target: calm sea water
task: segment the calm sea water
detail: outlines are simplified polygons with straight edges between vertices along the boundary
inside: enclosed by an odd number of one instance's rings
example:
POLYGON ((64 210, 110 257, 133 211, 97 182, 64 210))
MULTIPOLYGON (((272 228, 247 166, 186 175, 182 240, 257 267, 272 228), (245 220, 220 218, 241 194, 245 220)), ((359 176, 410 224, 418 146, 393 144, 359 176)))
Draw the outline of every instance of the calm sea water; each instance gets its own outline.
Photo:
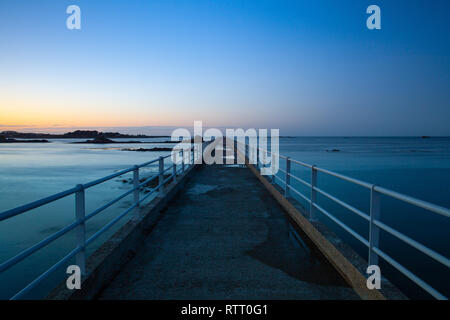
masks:
MULTIPOLYGON (((280 153, 302 161, 335 171, 446 207, 450 207, 450 138, 359 138, 294 137, 280 139, 280 153), (326 152, 337 148, 340 152, 326 152)), ((104 176, 114 172, 158 157, 169 152, 128 152, 119 150, 123 148, 149 148, 166 144, 106 145, 69 144, 74 140, 55 140, 48 144, 0 144, 0 212, 104 176)), ((0 223, 0 262, 4 261, 74 221, 73 195, 0 223)), ((446 218, 382 196, 382 221, 446 256, 450 256, 450 222, 446 218)), ((0 298, 8 298, 56 262, 75 246, 74 233, 69 233, 19 264, 0 275, 0 298)), ((387 234, 381 233, 381 248, 444 294, 450 296, 450 275, 448 270, 387 234)), ((369 212, 369 190, 320 174, 318 180, 319 187, 363 211, 369 212)), ((92 188, 86 194, 87 213, 91 211, 129 189, 131 185, 124 181, 130 178, 130 174, 92 188)), ((367 239, 368 225, 358 216, 319 196, 318 203, 367 239)), ((131 198, 126 198, 87 222, 88 236, 98 230, 115 216, 131 205, 131 198)), ((412 297, 426 297, 413 285, 388 265, 381 262, 382 273, 391 279, 412 297)), ((367 258, 367 249, 323 215, 321 220, 332 228, 362 256, 367 258)), ((30 298, 40 297, 64 276, 64 270, 60 270, 30 294, 30 298)), ((294 165, 291 170, 297 175, 309 182, 310 171, 294 165)), ((122 224, 118 224, 88 248, 89 254, 122 224)), ((301 192, 309 196, 309 192, 304 186, 294 183, 301 192)), ((158 169, 153 165, 142 175, 150 175, 158 169)), ((138 139, 148 142, 156 142, 164 139, 138 139)), ((126 223, 127 217, 120 223, 126 223)))
MULTIPOLYGON (((450 138, 411 138, 290 138, 280 140, 280 153, 302 161, 371 183, 449 208, 450 208, 450 138), (326 152, 334 149, 340 152, 326 152)), ((450 219, 390 198, 381 196, 381 221, 445 256, 450 258, 450 219)), ((450 297, 450 274, 449 269, 384 232, 380 233, 380 248, 414 273, 445 295, 450 297)), ((318 173, 318 187, 359 209, 369 214, 370 194, 369 190, 327 175, 318 173)), ((369 232, 368 224, 361 217, 318 194, 318 201, 320 206, 333 214, 367 239, 369 232)), ((425 294, 388 264, 382 261, 380 265, 383 274, 391 280, 412 298, 429 298, 425 294)), ((319 219, 328 225, 346 242, 350 244, 362 257, 367 258, 367 248, 361 244, 328 218, 319 213, 319 219)), ((293 173, 310 183, 310 170, 296 165, 292 167, 293 173)), ((304 185, 292 181, 298 190, 309 197, 309 191, 304 185)), ((297 197, 304 206, 309 208, 309 204, 297 197)), ((285 164, 281 162, 280 167, 285 168, 285 164)), ((283 174, 278 175, 284 179, 283 174)))
MULTIPOLYGON (((119 150, 125 148, 139 148, 168 147, 172 144, 158 144, 157 141, 165 141, 169 138, 154 138, 150 139, 124 139, 152 142, 148 144, 115 144, 111 145, 75 144, 70 143, 78 140, 61 139, 50 140, 52 143, 12 144, 0 144, 0 212, 37 200, 73 187, 81 183, 86 183, 147 161, 169 154, 169 152, 136 152, 119 150)), ((73 195, 4 221, 0 222, 0 262, 4 261, 52 234, 75 220, 74 203, 73 195)), ((0 298, 8 298, 17 292, 72 250, 76 245, 75 232, 72 231, 0 275, 0 298)), ((132 177, 132 172, 86 190, 86 215, 133 187, 129 182, 132 177)), ((87 222, 87 237, 93 234, 119 214, 132 205, 132 194, 99 214, 87 222)), ((61 269, 30 293, 29 298, 40 297, 53 287, 64 275, 65 270, 61 269)), ((88 254, 92 253, 97 247, 131 217, 131 213, 88 247, 88 254)), ((153 175, 158 169, 157 163, 141 170, 141 177, 153 175)), ((165 166, 171 165, 170 159, 165 159, 165 166)), ((147 201, 152 200, 151 195, 147 201)))

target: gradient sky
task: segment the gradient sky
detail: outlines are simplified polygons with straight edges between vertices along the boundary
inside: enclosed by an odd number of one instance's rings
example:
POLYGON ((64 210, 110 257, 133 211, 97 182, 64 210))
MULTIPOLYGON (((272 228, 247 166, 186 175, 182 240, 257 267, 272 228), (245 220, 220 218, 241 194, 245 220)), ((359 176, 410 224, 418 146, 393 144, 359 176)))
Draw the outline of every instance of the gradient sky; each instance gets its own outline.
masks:
POLYGON ((0 0, 0 129, 35 128, 177 126, 192 127, 194 120, 203 120, 205 126, 280 128, 280 135, 450 135, 450 28, 448 24, 450 1, 311 0, 307 1, 225 0, 141 0, 92 0, 86 1, 0 0), (66 7, 72 4, 80 5, 82 13, 82 30, 66 29, 66 7), (366 29, 366 8, 372 3, 381 7, 382 30, 366 29))

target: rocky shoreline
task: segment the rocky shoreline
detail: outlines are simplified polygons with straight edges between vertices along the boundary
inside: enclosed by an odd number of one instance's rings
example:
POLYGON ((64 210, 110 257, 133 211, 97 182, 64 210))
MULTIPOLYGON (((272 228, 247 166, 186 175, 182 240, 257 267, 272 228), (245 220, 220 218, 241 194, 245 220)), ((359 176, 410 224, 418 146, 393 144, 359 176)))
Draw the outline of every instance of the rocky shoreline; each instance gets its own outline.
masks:
POLYGON ((141 134, 137 135, 122 134, 117 132, 104 132, 93 130, 77 130, 72 132, 68 132, 63 134, 37 133, 27 133, 12 131, 6 131, 0 132, 0 136, 4 136, 5 138, 20 139, 94 139, 99 137, 112 138, 170 138, 170 136, 159 135, 151 136, 141 134))
POLYGON ((0 136, 0 143, 49 143, 49 141, 44 139, 24 140, 19 140, 11 138, 3 137, 5 136, 0 136))
POLYGON ((122 150, 120 151, 127 151, 144 152, 150 152, 167 151, 172 151, 172 148, 156 147, 148 149, 142 148, 135 149, 131 148, 120 149, 122 150))
POLYGON ((74 144, 120 144, 143 143, 145 142, 139 141, 115 141, 102 136, 101 137, 97 137, 93 139, 89 140, 73 142, 70 143, 74 144))

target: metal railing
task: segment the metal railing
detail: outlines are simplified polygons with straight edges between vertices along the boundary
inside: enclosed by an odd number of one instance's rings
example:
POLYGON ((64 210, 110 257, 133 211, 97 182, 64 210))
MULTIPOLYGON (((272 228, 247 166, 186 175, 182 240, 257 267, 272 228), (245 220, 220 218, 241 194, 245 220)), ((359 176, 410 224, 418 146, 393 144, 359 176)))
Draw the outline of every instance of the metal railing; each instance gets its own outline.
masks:
POLYGON ((0 221, 6 220, 36 208, 40 207, 71 195, 75 194, 75 221, 72 223, 4 262, 0 264, 0 273, 4 272, 15 265, 39 250, 43 248, 72 230, 76 231, 77 246, 71 251, 47 270, 35 279, 24 288, 11 297, 12 300, 21 298, 28 293, 56 270, 70 261, 74 256, 76 263, 80 268, 82 275, 86 275, 86 247, 104 233, 122 218, 134 210, 135 217, 138 218, 140 213, 139 205, 158 190, 160 195, 165 193, 164 186, 171 180, 176 181, 178 174, 181 174, 190 167, 194 165, 195 160, 198 156, 193 148, 180 149, 175 153, 178 157, 181 153, 181 162, 173 161, 172 165, 164 170, 164 160, 172 155, 162 156, 153 160, 132 167, 88 183, 84 184, 80 184, 70 189, 7 211, 0 213, 0 221), (86 215, 85 196, 86 190, 90 188, 130 172, 133 172, 133 188, 86 215), (120 214, 86 240, 86 222, 98 214, 132 193, 133 193, 133 204, 120 214), (155 163, 159 163, 159 169, 158 173, 140 182, 139 177, 140 169, 155 163), (141 198, 140 195, 140 190, 158 177, 158 185, 141 198), (165 173, 169 171, 173 171, 170 175, 164 179, 165 173), (181 168, 177 170, 177 164, 181 164, 181 168))
MULTIPOLYGON (((250 153, 256 153, 256 164, 258 168, 266 166, 266 161, 260 162, 259 152, 263 153, 263 158, 268 154, 286 160, 286 170, 278 169, 284 174, 285 180, 275 174, 271 176, 274 183, 277 178, 284 187, 284 194, 287 198, 291 192, 299 196, 309 204, 309 220, 315 220, 317 210, 321 212, 368 248, 368 265, 378 264, 379 256, 431 295, 438 299, 448 299, 379 248, 379 235, 380 229, 388 233, 435 260, 448 268, 450 267, 449 259, 385 224, 380 221, 380 195, 384 195, 416 206, 446 217, 450 217, 450 210, 412 197, 328 170, 258 148, 238 143, 247 159, 255 159, 250 153), (370 213, 367 214, 317 187, 317 176, 318 172, 329 175, 360 186, 370 190, 370 213), (316 203, 318 193, 358 215, 369 223, 369 232, 368 239, 365 238, 316 203), (311 170, 311 184, 291 173, 291 165, 298 165, 311 170), (309 197, 294 188, 291 183, 292 179, 311 189, 309 197)), ((75 208, 76 218, 74 222, 20 253, 0 264, 0 274, 72 230, 76 229, 76 234, 78 245, 70 252, 11 298, 16 299, 21 298, 45 279, 56 270, 61 267, 74 257, 83 274, 86 274, 86 247, 126 215, 133 211, 139 218, 139 205, 157 190, 162 196, 164 192, 164 185, 172 179, 176 181, 178 174, 185 171, 186 157, 188 167, 193 166, 198 158, 199 149, 191 148, 188 155, 181 149, 181 168, 177 171, 177 163, 173 162, 172 166, 164 169, 164 160, 172 155, 164 156, 93 181, 7 211, 0 213, 0 221, 5 220, 71 195, 75 193, 75 208), (85 208, 85 193, 87 189, 120 176, 133 171, 133 188, 86 215, 85 208), (131 206, 87 239, 85 222, 132 193, 134 201, 131 206), (156 162, 159 164, 159 173, 140 182, 139 177, 140 169, 156 162), (141 198, 139 192, 143 187, 158 177, 158 185, 141 198), (164 175, 171 169, 172 173, 164 180, 164 175)))
POLYGON ((368 248, 368 265, 377 265, 380 257, 436 299, 448 300, 449 299, 380 249, 379 242, 380 229, 384 231, 433 259, 448 268, 450 267, 450 259, 438 253, 380 221, 380 196, 384 195, 427 210, 445 217, 450 218, 450 210, 440 206, 372 184, 290 158, 268 150, 252 146, 236 141, 246 159, 256 159, 255 163, 259 169, 268 165, 267 155, 271 154, 272 162, 278 157, 286 162, 286 170, 278 169, 284 176, 284 180, 275 174, 271 176, 272 182, 280 181, 284 189, 284 195, 286 199, 292 192, 309 203, 309 218, 312 222, 317 219, 317 211, 322 213, 368 248), (317 176, 319 172, 363 187, 370 190, 370 212, 367 214, 321 189, 317 185, 317 176), (367 240, 317 203, 317 197, 318 193, 358 215, 369 223, 369 232, 367 240), (291 170, 291 165, 296 165, 310 169, 311 184, 304 180, 294 175, 291 170), (310 189, 309 197, 293 187, 291 183, 292 178, 310 189), (258 156, 258 152, 263 155, 258 156))

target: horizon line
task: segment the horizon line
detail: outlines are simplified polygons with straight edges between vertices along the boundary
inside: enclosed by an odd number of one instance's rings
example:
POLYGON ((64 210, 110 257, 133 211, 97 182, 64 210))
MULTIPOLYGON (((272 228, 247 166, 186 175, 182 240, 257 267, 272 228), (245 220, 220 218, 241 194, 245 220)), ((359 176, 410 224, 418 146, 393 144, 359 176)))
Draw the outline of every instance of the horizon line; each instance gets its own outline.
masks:
MULTIPOLYGON (((402 137, 407 138, 413 137, 420 138, 450 138, 450 135, 294 135, 280 135, 279 138, 299 138, 303 137, 312 138, 328 138, 326 137, 334 138, 332 137, 341 138, 391 138, 389 137, 398 138, 402 137)), ((103 133, 117 133, 125 135, 140 135, 152 137, 153 136, 171 136, 164 134, 154 134, 134 133, 136 134, 119 132, 107 131, 101 131, 94 129, 89 130, 85 130, 77 129, 76 131, 97 131, 103 133)), ((2 130, 0 133, 7 132, 15 132, 23 134, 40 134, 59 135, 63 135, 74 131, 64 132, 59 133, 53 132, 33 132, 10 130, 2 130)), ((157 126, 160 127, 167 127, 165 126, 157 126)), ((123 127, 126 128, 133 128, 131 127, 123 127)), ((214 128, 212 127, 204 127, 207 128, 214 128)), ((74 128, 79 128, 78 126, 74 128)))

